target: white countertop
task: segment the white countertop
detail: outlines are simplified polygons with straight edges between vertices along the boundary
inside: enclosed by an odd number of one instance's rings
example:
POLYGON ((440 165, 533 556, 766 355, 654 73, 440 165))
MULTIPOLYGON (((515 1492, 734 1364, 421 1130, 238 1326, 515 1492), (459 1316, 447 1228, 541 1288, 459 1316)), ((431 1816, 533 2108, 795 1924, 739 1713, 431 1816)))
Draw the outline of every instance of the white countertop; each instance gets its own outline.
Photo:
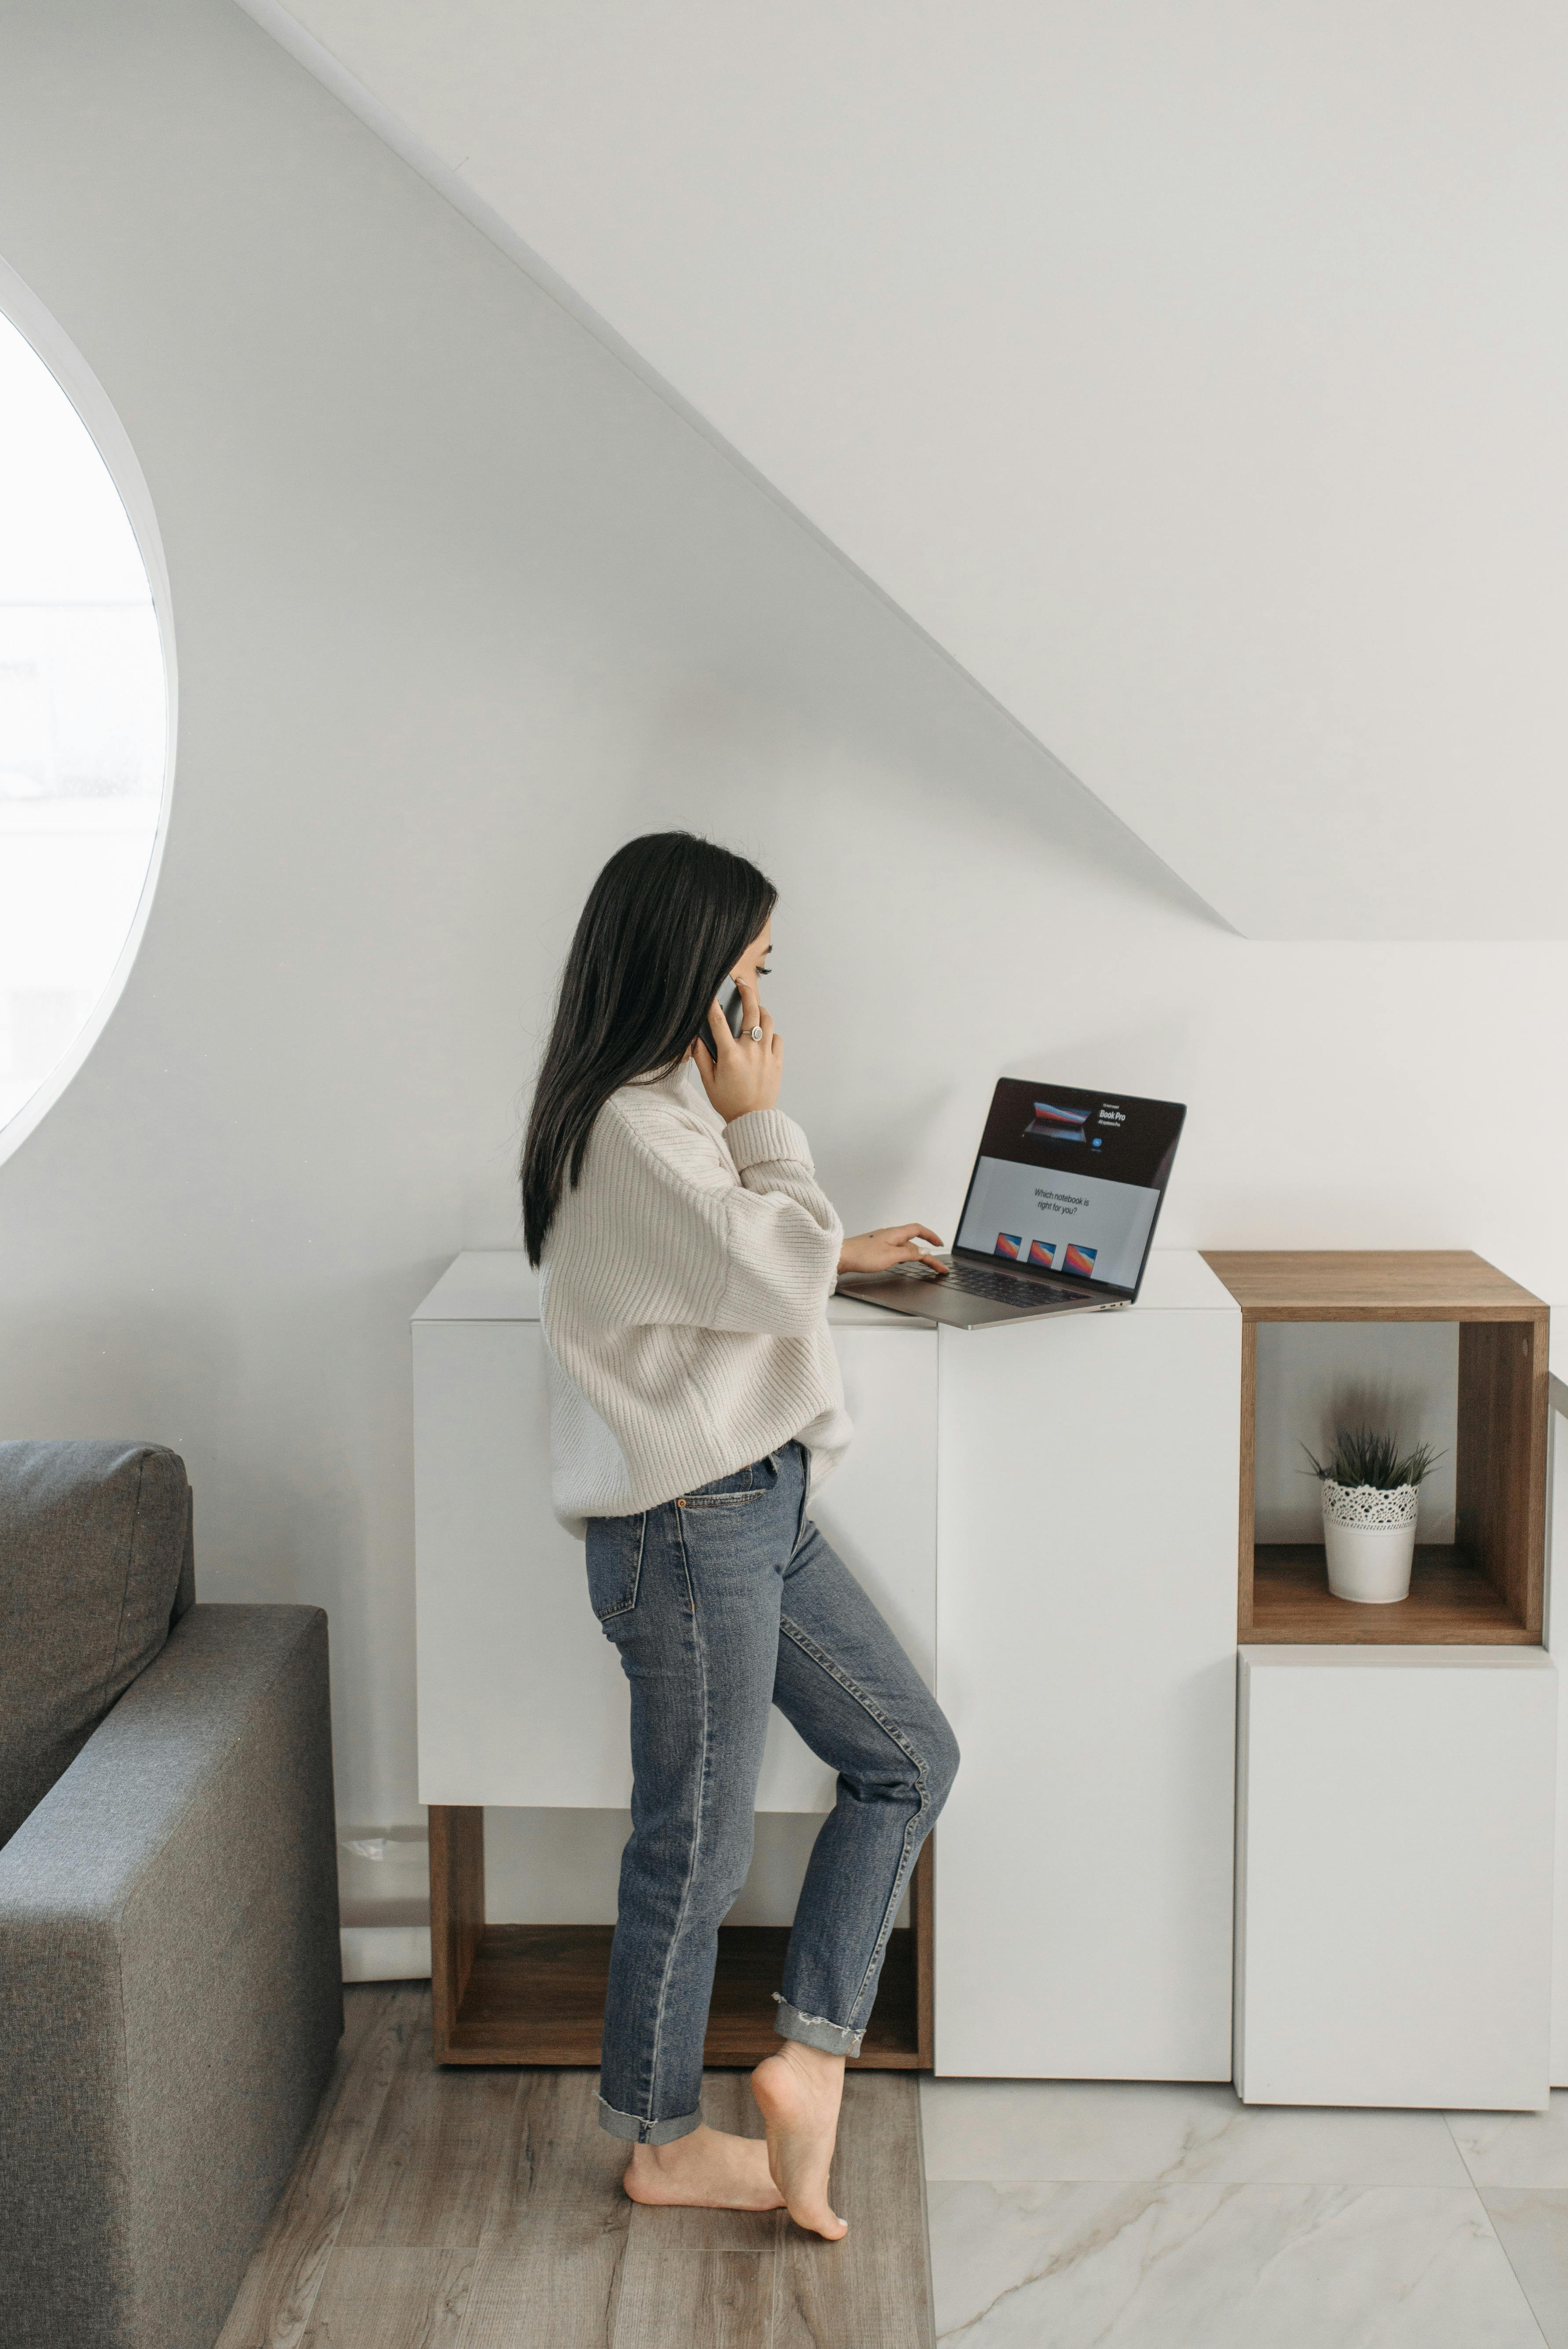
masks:
MULTIPOLYGON (((459 1255, 411 1315, 415 1323, 443 1321, 533 1320, 539 1318, 538 1278, 521 1249, 469 1250, 459 1255)), ((1239 1310, 1228 1291, 1194 1250, 1154 1250, 1136 1310, 1188 1309, 1239 1310)), ((889 1332, 931 1329, 936 1325, 925 1319, 884 1311, 854 1299, 834 1297, 829 1301, 828 1319, 830 1326, 879 1328, 889 1332)))

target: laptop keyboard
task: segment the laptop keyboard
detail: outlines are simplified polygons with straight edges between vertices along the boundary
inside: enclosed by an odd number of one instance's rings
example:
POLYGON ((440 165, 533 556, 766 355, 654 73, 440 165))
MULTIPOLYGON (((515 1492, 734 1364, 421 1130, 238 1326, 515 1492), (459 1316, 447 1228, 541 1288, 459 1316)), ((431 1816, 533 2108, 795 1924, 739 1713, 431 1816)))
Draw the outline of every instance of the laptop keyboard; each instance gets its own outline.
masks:
POLYGON ((997 1272, 954 1265, 948 1276, 949 1285, 965 1294, 1000 1304, 1021 1307, 1037 1306, 1044 1300, 1074 1299, 1080 1293, 1073 1289, 997 1272))

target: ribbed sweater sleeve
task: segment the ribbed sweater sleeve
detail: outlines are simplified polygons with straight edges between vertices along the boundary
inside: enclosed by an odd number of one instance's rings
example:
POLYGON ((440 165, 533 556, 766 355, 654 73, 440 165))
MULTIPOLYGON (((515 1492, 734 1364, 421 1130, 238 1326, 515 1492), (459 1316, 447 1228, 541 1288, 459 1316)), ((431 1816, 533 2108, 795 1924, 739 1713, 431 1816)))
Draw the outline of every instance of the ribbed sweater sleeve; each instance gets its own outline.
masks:
POLYGON ((603 1105, 590 1137, 578 1182, 562 1193, 542 1254, 542 1310, 551 1366, 555 1502, 563 1524, 580 1533, 587 1516, 631 1514, 694 1490, 798 1437, 810 1453, 813 1489, 840 1460, 851 1434, 826 1314, 842 1242, 840 1218, 817 1182, 806 1136, 779 1110, 749 1113, 723 1126, 681 1069, 655 1081, 624 1086, 603 1105))
POLYGON ((722 1140, 677 1111, 657 1117, 654 1129, 616 1098, 608 1102, 592 1138, 583 1183, 592 1185, 600 1242, 578 1288, 578 1309, 584 1317, 610 1326, 675 1323, 720 1330, 799 1336, 818 1327, 833 1286, 843 1233, 835 1211, 817 1184, 806 1136, 793 1121, 777 1112, 754 1112, 731 1123, 722 1140))

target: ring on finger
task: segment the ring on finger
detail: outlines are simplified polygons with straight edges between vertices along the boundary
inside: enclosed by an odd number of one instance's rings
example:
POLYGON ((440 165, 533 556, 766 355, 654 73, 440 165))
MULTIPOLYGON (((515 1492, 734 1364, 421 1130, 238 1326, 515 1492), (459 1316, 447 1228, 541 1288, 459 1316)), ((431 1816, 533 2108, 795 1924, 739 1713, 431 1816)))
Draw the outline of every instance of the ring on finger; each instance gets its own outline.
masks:
POLYGON ((760 1042, 763 1038, 763 1030, 760 1025, 753 1025, 749 1031, 749 1038, 754 1043, 760 1042))

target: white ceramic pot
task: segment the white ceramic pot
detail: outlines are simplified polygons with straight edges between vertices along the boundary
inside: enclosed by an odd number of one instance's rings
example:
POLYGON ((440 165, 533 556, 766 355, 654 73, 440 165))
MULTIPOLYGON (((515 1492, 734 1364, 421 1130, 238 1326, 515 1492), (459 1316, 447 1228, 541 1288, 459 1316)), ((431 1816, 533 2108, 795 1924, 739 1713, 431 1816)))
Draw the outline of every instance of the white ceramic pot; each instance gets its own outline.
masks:
POLYGON ((1367 1485, 1348 1488, 1326 1478, 1321 1483, 1323 1524, 1329 1588, 1334 1596, 1360 1603, 1383 1604, 1398 1602, 1408 1595, 1418 1504, 1418 1488, 1407 1485, 1388 1492, 1367 1485))

